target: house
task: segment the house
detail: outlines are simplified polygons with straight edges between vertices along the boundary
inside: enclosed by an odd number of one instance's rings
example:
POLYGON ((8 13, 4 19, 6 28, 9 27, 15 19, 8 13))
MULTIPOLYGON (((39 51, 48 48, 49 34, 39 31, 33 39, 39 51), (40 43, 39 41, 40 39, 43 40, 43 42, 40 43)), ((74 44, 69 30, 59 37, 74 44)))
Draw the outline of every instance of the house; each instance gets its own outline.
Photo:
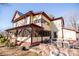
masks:
POLYGON ((65 28, 64 25, 64 19, 61 17, 58 18, 56 18, 51 21, 52 26, 51 27, 51 34, 53 35, 51 35, 54 40, 69 41, 77 41, 75 40, 79 39, 79 32, 72 29, 65 28))
POLYGON ((27 46, 38 44, 40 42, 44 41, 45 39, 49 39, 50 37, 51 31, 50 33, 51 29, 51 26, 50 28, 51 22, 50 24, 51 20, 45 12, 39 12, 35 13, 32 11, 26 12, 28 13, 23 14, 17 11, 16 11, 14 15, 12 20, 13 26, 14 27, 6 30, 8 33, 8 39, 12 40, 11 41, 11 42, 15 42, 15 40, 18 44, 19 42, 19 45, 29 45, 27 46))
POLYGON ((18 44, 16 45, 20 45, 25 46, 23 45, 27 46, 25 45, 30 46, 35 45, 40 43, 41 42, 45 41, 43 40, 48 40, 52 38, 52 39, 56 41, 57 40, 65 40, 63 39, 67 40, 70 39, 71 40, 76 40, 76 32, 74 33, 75 32, 70 30, 64 29, 64 19, 62 17, 56 18, 51 19, 45 12, 36 12, 30 11, 24 14, 20 13, 22 12, 16 11, 12 19, 13 28, 8 29, 6 30, 8 34, 8 36, 7 36, 11 43, 12 42, 18 44), (71 34, 72 32, 72 35, 71 34), (72 36, 72 39, 71 38, 72 36))

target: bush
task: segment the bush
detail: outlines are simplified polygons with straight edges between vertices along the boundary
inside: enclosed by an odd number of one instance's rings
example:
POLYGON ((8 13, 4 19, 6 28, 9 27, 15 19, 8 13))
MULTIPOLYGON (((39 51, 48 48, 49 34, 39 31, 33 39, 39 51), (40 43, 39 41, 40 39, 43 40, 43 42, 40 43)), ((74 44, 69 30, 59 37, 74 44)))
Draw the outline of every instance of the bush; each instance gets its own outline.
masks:
POLYGON ((8 40, 5 42, 5 46, 8 47, 15 47, 15 44, 14 43, 10 43, 8 40))
POLYGON ((4 43, 7 39, 3 36, 0 34, 0 43, 4 43))
POLYGON ((9 47, 9 41, 8 39, 5 43, 5 46, 8 47, 9 47))

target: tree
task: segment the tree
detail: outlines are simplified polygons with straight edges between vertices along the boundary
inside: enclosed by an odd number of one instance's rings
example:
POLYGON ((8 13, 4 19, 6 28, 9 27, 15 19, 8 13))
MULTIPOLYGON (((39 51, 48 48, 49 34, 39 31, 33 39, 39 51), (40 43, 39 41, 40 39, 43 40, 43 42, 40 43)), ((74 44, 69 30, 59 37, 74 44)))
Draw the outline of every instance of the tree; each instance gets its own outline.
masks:
POLYGON ((51 18, 51 19, 55 17, 54 15, 50 14, 47 15, 51 18))
POLYGON ((67 27, 74 30, 79 31, 79 15, 76 13, 74 13, 70 15, 69 14, 68 21, 67 27))
POLYGON ((2 35, 0 33, 0 43, 4 43, 7 39, 2 35))

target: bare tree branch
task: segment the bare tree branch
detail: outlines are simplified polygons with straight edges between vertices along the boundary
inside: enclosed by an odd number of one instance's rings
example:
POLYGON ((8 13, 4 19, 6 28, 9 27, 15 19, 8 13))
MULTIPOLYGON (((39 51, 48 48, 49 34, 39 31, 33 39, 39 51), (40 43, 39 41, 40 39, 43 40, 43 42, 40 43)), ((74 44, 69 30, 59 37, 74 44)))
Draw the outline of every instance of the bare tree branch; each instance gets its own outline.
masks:
POLYGON ((74 30, 78 31, 79 27, 78 20, 79 17, 78 14, 73 14, 72 16, 71 14, 68 18, 69 23, 67 23, 71 25, 69 25, 70 29, 74 29, 74 30))

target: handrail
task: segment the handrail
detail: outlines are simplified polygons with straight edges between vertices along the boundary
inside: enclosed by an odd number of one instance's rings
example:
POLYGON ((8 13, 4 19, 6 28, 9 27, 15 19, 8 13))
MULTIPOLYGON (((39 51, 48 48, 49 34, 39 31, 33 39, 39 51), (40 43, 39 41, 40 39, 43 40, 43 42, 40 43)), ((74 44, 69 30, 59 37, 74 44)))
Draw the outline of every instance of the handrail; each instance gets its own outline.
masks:
POLYGON ((25 39, 26 40, 20 41, 20 44, 18 45, 20 45, 24 42, 30 38, 30 36, 25 39))

